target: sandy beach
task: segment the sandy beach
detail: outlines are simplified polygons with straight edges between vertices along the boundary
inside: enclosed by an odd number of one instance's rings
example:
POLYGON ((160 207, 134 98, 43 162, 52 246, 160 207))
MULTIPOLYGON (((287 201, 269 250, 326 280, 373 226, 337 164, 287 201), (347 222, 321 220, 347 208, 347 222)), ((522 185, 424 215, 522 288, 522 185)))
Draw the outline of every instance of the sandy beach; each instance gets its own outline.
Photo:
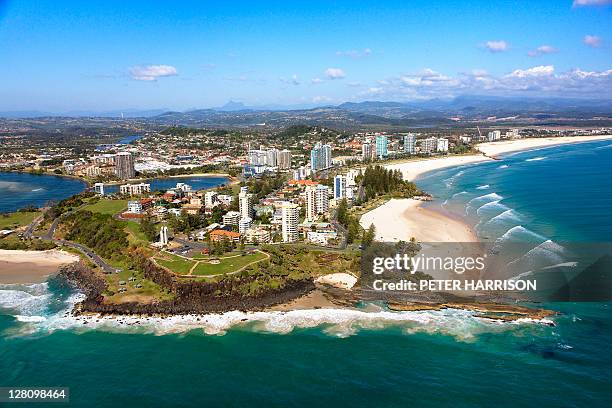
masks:
POLYGON ((612 140, 612 135, 603 135, 599 136, 583 136, 565 137, 531 138, 483 143, 477 145, 476 148, 488 156, 495 157, 502 154, 507 153, 559 145, 589 142, 604 140, 612 140))
POLYGON ((457 156, 452 156, 434 157, 426 159, 416 159, 403 162, 386 165, 385 168, 401 171, 405 180, 413 181, 423 174, 432 171, 456 166, 473 164, 491 160, 502 154, 524 150, 528 150, 559 145, 579 143, 604 140, 612 140, 612 135, 603 135, 601 136, 550 137, 548 138, 531 138, 492 142, 483 143, 476 145, 476 149, 482 152, 482 154, 477 154, 457 156))
POLYGON ((412 237, 421 242, 477 242, 476 236, 469 226, 460 221, 433 210, 422 207, 423 201, 408 199, 392 199, 383 205, 363 215, 360 221, 361 226, 366 229, 373 223, 376 228, 376 239, 385 242, 409 241, 412 237))
POLYGON ((38 251, 12 250, 0 250, 0 283, 35 283, 44 282, 48 277, 56 272, 60 266, 79 261, 79 257, 70 253, 58 250, 38 251))
POLYGON ((483 155, 474 155, 450 156, 446 156, 435 158, 413 160, 402 163, 397 163, 384 166, 388 169, 397 170, 401 171, 404 179, 408 181, 413 181, 419 176, 424 173, 445 168, 482 162, 492 160, 492 159, 483 155))

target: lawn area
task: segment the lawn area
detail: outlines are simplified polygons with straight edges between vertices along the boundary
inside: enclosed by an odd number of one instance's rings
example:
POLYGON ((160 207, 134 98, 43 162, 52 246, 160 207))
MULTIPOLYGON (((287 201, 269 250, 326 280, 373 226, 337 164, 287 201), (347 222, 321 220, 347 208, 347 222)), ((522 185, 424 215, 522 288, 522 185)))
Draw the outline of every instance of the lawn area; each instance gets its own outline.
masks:
POLYGON ((175 273, 180 275, 184 275, 188 274, 190 270, 196 262, 194 262, 166 252, 162 252, 155 257, 155 261, 159 264, 169 269, 175 273))
MULTIPOLYGON (((192 258, 198 260, 204 260, 217 259, 218 257, 216 256, 206 255, 199 253, 194 255, 193 254, 192 258)), ((243 251, 235 250, 223 254, 221 257, 226 257, 240 255, 241 255, 243 251)))
POLYGON ((12 229, 30 224, 41 212, 15 212, 12 213, 0 215, 0 229, 12 229))
POLYGON ((148 245, 149 243, 146 237, 140 228, 140 224, 136 222, 132 221, 127 221, 125 229, 129 235, 128 239, 129 239, 131 243, 148 245))
POLYGON ((200 262, 193 271, 193 275, 213 275, 233 272, 253 262, 268 258, 265 254, 260 252, 256 252, 251 254, 234 256, 226 258, 219 258, 220 262, 219 264, 212 264, 205 260, 200 262))
POLYGON ((93 212, 98 213, 113 215, 118 213, 127 208, 127 200, 118 200, 100 199, 99 201, 93 204, 86 205, 83 209, 93 212))
POLYGON ((108 291, 114 293, 111 295, 110 293, 105 296, 105 302, 119 303, 137 301, 143 303, 147 303, 153 301, 172 299, 172 294, 153 282, 144 278, 140 272, 125 270, 117 274, 111 274, 105 276, 108 283, 108 291), (120 287, 126 288, 126 292, 118 293, 120 287), (119 281, 124 281, 126 285, 120 285, 119 281), (135 287, 139 284, 143 286, 140 289, 135 287), (129 277, 134 277, 133 281, 129 281, 129 277))

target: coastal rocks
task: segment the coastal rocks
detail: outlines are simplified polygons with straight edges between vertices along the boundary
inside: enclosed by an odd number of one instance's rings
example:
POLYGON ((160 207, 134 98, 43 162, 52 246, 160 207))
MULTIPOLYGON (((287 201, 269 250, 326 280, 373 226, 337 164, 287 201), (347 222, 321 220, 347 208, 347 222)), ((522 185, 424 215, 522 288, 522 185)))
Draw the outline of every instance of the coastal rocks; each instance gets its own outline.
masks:
MULTIPOLYGON (((550 322, 546 319, 558 314, 556 312, 544 309, 534 309, 526 307, 510 305, 489 303, 388 303, 389 309, 395 311, 423 311, 432 310, 455 309, 467 310, 477 312, 476 316, 482 318, 509 322, 524 319, 529 319, 550 322)), ((550 325, 555 325, 551 321, 550 325)))
POLYGON ((76 306, 75 314, 84 313, 91 313, 125 315, 162 315, 216 313, 238 310, 245 311, 262 310, 268 307, 287 302, 304 295, 315 289, 315 284, 309 279, 287 281, 283 288, 266 290, 256 295, 244 295, 239 290, 239 286, 249 282, 249 277, 238 280, 229 280, 216 283, 189 281, 183 281, 146 259, 142 266, 145 277, 166 288, 174 294, 174 299, 165 301, 150 303, 127 302, 123 303, 106 303, 102 295, 107 289, 106 281, 98 274, 82 264, 70 265, 61 269, 59 276, 77 287, 86 294, 86 299, 76 306))

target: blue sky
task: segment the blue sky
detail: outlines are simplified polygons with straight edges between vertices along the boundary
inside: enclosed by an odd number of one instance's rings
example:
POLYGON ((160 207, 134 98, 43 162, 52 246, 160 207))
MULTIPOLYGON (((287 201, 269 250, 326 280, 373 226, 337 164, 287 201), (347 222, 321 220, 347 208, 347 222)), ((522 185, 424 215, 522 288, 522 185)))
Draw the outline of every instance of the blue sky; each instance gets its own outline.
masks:
POLYGON ((305 2, 135 1, 0 1, 0 110, 44 110, 49 111, 169 108, 179 110, 219 106, 232 99, 250 105, 307 105, 369 100, 413 100, 469 94, 588 97, 612 97, 612 0, 464 1, 309 1, 305 2))

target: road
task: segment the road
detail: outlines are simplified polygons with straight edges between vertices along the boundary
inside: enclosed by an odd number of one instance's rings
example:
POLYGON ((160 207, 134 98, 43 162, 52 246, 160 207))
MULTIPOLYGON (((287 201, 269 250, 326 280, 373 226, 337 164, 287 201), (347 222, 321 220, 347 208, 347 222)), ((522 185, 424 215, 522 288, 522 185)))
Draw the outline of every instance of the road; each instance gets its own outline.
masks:
POLYGON ((52 241, 57 245, 62 245, 70 247, 79 251, 85 255, 95 264, 99 267, 106 273, 112 273, 119 272, 120 269, 115 268, 110 265, 99 256, 91 250, 85 246, 74 242, 65 240, 53 239, 52 241))
MULTIPOLYGON (((113 273, 118 272, 121 270, 111 266, 99 256, 90 249, 83 245, 71 241, 56 239, 54 238, 55 232, 61 220, 61 217, 77 210, 78 208, 68 212, 57 218, 53 221, 48 231, 44 235, 40 236, 40 240, 51 241, 57 245, 62 245, 70 247, 79 251, 89 258, 93 263, 99 267, 106 273, 113 273)), ((30 239, 33 238, 33 233, 40 224, 44 218, 44 213, 31 222, 24 234, 25 237, 30 239)))

